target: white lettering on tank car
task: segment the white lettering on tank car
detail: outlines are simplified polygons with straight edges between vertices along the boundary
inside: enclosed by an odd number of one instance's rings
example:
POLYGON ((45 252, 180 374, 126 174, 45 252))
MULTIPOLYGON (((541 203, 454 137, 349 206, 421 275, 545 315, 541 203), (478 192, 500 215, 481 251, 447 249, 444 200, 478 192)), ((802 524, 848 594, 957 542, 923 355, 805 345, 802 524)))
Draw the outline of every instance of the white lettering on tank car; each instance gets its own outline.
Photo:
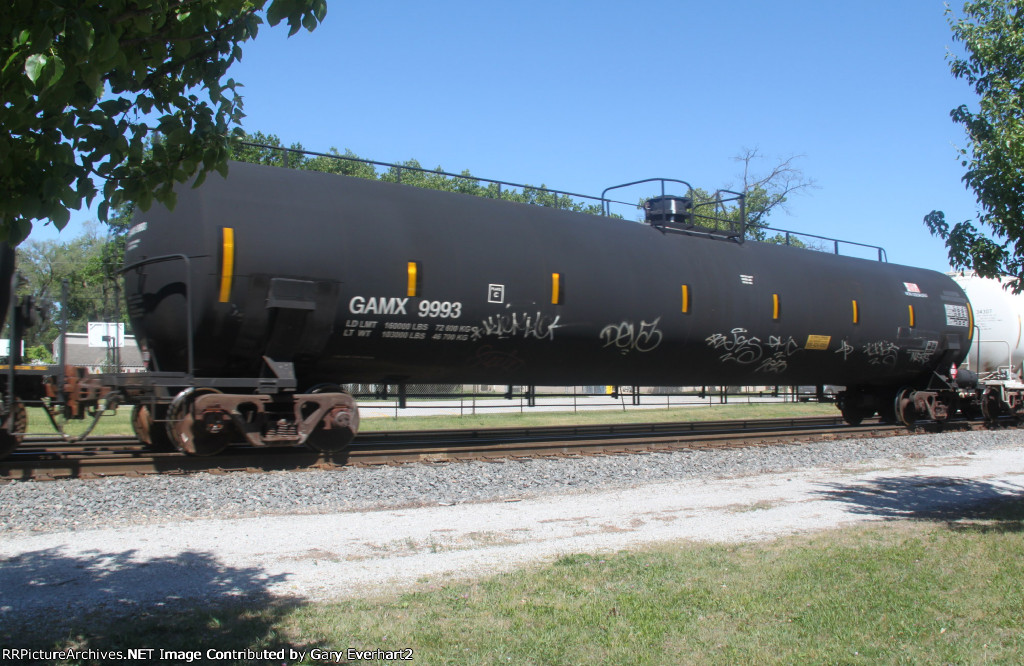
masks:
MULTIPOLYGON (((354 296, 349 301, 349 313, 357 315, 408 315, 409 298, 393 297, 376 297, 354 296)), ((463 304, 458 302, 427 300, 421 300, 417 305, 417 313, 419 317, 429 318, 456 319, 462 316, 463 304)))
POLYGON ((370 314, 403 315, 407 314, 405 308, 409 298, 387 297, 372 297, 354 296, 349 303, 349 311, 353 314, 370 314))
POLYGON ((462 302, 457 302, 423 300, 418 305, 418 313, 420 317, 443 318, 451 318, 453 319, 461 317, 462 311, 462 302))
POLYGON ((148 223, 144 221, 131 227, 126 237, 130 238, 135 235, 142 232, 146 231, 148 227, 148 223))

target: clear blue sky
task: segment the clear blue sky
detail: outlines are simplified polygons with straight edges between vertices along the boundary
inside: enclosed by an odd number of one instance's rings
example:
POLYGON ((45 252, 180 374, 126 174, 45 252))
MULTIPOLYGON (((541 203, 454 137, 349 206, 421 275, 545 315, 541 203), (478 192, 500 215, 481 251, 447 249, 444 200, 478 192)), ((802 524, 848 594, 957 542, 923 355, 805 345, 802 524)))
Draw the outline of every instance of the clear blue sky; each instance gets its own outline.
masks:
MULTIPOLYGON (((426 166, 598 195, 605 186, 656 176, 680 178, 707 189, 739 184, 740 165, 731 159, 744 148, 756 148, 767 157, 759 169, 791 155, 803 155, 795 164, 819 187, 791 199, 788 211, 771 216, 772 225, 886 246, 890 261, 941 270, 948 268, 945 247, 929 235, 921 220, 931 209, 944 209, 950 222, 974 217, 974 199, 962 184, 957 148, 965 143, 962 130, 949 119, 949 109, 976 99, 966 84, 951 77, 945 55, 954 47, 941 0, 867 0, 858 4, 801 0, 666 1, 556 0, 514 2, 379 0, 368 2, 331 0, 322 27, 287 38, 285 27, 264 28, 229 75, 244 84, 246 130, 278 135, 286 145, 298 141, 310 150, 349 149, 367 158, 390 162, 415 158, 426 166)), ((70 236, 92 214, 76 213, 70 236)), ((34 231, 32 238, 54 237, 49 228, 34 231)))

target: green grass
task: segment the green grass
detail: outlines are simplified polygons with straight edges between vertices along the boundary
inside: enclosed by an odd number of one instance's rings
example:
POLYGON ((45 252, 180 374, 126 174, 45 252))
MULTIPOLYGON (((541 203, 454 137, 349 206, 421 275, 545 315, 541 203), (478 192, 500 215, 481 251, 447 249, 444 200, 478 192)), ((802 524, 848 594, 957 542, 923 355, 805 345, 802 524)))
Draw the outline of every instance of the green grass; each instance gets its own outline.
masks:
MULTIPOLYGON (((522 412, 511 410, 506 413, 453 416, 440 415, 362 418, 360 422, 360 432, 412 430, 541 426, 550 425, 581 425, 590 424, 725 420, 838 415, 838 410, 831 403, 787 403, 783 404, 755 403, 749 404, 705 406, 665 409, 623 409, 571 412, 522 412)), ((97 435, 131 435, 131 405, 122 405, 115 413, 102 416, 93 433, 97 435)), ((54 430, 42 408, 28 407, 29 434, 55 434, 54 430)), ((89 418, 84 420, 72 420, 66 423, 65 430, 73 435, 81 434, 91 422, 89 418)))
POLYGON ((746 404, 685 407, 668 409, 620 409, 555 412, 529 411, 521 413, 515 411, 494 414, 409 416, 361 418, 360 431, 367 431, 476 428, 490 428, 524 426, 577 425, 617 423, 640 423, 704 421, 816 416, 838 416, 839 412, 832 403, 754 403, 746 404))
MULTIPOLYGON (((132 406, 120 406, 115 412, 105 413, 92 431, 93 435, 103 436, 118 435, 132 435, 131 416, 132 406)), ((27 434, 38 435, 53 435, 57 432, 54 428, 49 418, 42 407, 27 407, 28 425, 27 434)), ((64 431, 73 437, 83 433, 92 422, 92 415, 82 419, 70 419, 63 423, 64 431)))
POLYGON ((57 631, 37 622, 11 637, 0 634, 2 645, 92 648, 161 647, 165 649, 299 649, 386 649, 413 648, 415 664, 834 664, 1017 663, 1024 661, 1024 558, 1024 501, 999 502, 960 520, 886 522, 763 543, 725 546, 675 543, 635 552, 572 555, 545 566, 466 583, 421 582, 417 591, 325 604, 277 601, 176 613, 165 611, 135 614, 131 622, 113 622, 102 616, 71 618, 71 625, 57 631))

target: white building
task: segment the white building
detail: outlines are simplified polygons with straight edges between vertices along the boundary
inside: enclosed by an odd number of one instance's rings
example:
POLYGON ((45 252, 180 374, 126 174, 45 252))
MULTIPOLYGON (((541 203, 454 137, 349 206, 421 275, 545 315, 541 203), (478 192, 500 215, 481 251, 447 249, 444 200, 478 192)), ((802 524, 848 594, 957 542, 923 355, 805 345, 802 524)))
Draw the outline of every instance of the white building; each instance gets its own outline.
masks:
MULTIPOLYGON (((138 347, 134 335, 124 335, 124 347, 102 347, 89 345, 89 337, 87 333, 67 333, 67 340, 65 364, 73 366, 84 366, 92 373, 124 371, 128 372, 144 370, 144 365, 141 352, 138 347)), ((61 335, 52 343, 52 351, 54 359, 58 358, 61 341, 61 335)))

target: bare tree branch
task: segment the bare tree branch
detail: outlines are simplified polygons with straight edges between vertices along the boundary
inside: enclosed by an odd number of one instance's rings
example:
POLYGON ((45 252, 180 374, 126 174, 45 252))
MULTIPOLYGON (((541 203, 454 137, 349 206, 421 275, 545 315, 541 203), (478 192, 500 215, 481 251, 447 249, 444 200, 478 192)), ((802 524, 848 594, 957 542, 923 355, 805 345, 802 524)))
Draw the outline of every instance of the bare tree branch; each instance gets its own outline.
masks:
POLYGON ((756 161, 768 159, 755 148, 742 148, 742 151, 732 159, 743 164, 742 179, 742 191, 748 196, 748 208, 747 213, 748 223, 754 226, 763 226, 765 219, 776 209, 787 210, 786 203, 791 195, 804 192, 817 187, 814 180, 806 177, 794 163, 804 155, 792 155, 778 162, 766 173, 757 174, 753 171, 756 161))

